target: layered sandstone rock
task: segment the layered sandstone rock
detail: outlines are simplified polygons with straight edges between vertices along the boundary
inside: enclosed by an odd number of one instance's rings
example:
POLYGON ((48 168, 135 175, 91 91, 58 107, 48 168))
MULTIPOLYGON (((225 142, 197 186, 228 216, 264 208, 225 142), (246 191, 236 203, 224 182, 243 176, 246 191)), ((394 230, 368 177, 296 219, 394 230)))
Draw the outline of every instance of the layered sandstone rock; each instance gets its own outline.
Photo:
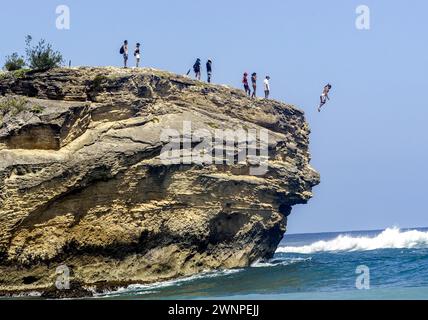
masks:
POLYGON ((207 270, 244 267, 258 260, 271 258, 285 231, 287 218, 293 205, 306 203, 312 196, 311 190, 319 181, 319 175, 309 165, 309 130, 303 112, 290 105, 271 100, 249 100, 242 91, 223 86, 210 85, 173 74, 150 69, 130 70, 111 68, 76 68, 72 69, 55 69, 44 73, 2 74, 0 78, 0 292, 15 292, 50 288, 55 284, 57 267, 63 265, 70 269, 72 281, 95 287, 159 281, 188 275, 207 270), (183 122, 191 123, 193 130, 202 129, 214 133, 218 129, 269 130, 269 155, 268 170, 262 175, 251 175, 252 163, 166 163, 160 159, 166 142, 161 136, 165 129, 174 129, 183 136, 183 122))

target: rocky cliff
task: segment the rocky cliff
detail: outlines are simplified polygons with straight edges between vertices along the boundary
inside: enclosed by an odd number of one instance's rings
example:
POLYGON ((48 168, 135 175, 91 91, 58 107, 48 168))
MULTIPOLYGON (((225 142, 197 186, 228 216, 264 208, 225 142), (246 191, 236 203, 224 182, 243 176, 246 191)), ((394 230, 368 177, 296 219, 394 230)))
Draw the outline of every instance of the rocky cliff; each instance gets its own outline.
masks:
POLYGON ((271 100, 251 100, 241 91, 224 86, 210 85, 173 74, 150 69, 128 70, 113 68, 71 68, 39 72, 14 72, 0 75, 0 290, 4 293, 46 289, 55 286, 58 266, 67 266, 73 282, 94 288, 159 281, 215 269, 245 267, 258 260, 271 258, 286 229, 287 218, 293 205, 306 203, 312 196, 311 190, 319 181, 319 175, 309 165, 309 130, 303 112, 290 105, 271 100), (208 134, 221 129, 268 130, 268 170, 261 175, 250 174, 251 162, 196 163, 183 161, 166 164, 161 156, 167 141, 161 137, 165 129, 175 129, 183 139, 185 122, 191 123, 192 130, 203 129, 208 134))

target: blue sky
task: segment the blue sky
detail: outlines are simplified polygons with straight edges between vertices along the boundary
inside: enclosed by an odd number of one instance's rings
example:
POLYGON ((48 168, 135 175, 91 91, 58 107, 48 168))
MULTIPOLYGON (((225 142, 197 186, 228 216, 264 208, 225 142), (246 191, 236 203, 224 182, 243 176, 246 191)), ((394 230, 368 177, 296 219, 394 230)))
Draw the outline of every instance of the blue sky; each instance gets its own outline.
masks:
POLYGON ((428 29, 428 2, 420 0, 406 2, 395 0, 359 0, 289 1, 231 0, 203 1, 190 0, 172 1, 143 1, 59 0, 28 1, 16 0, 3 3, 0 13, 0 27, 2 34, 0 48, 0 64, 4 65, 4 56, 15 51, 24 53, 24 38, 29 33, 36 39, 43 37, 55 45, 73 65, 121 65, 121 58, 118 51, 123 40, 128 39, 132 45, 139 40, 143 46, 143 65, 183 73, 191 66, 195 58, 213 58, 214 82, 239 87, 243 71, 256 71, 261 75, 270 74, 272 97, 296 105, 305 111, 312 130, 311 141, 312 164, 321 173, 322 184, 314 190, 314 197, 308 205, 296 207, 289 220, 289 232, 307 232, 376 229, 393 226, 406 227, 427 226, 428 205, 426 200, 428 177, 426 167, 428 156, 426 123, 428 118, 427 91, 428 44, 426 37, 428 29), (366 4, 371 10, 371 29, 366 32, 355 28, 356 6, 366 4), (71 30, 55 29, 56 7, 63 4, 70 6, 71 30), (333 84, 332 99, 321 114, 315 112, 320 92, 326 81, 333 84))

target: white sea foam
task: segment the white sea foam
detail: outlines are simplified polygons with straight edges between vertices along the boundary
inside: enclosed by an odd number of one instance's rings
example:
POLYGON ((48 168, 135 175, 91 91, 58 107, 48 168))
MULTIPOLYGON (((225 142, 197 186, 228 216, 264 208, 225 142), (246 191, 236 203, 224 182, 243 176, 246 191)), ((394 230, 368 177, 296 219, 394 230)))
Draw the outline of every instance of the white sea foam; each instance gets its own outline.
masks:
POLYGON ((308 258, 294 258, 282 260, 273 260, 266 262, 261 261, 257 261, 251 265, 251 267, 256 268, 272 267, 279 266, 284 266, 293 264, 301 262, 309 261, 313 258, 310 257, 308 258))
POLYGON ((367 251, 381 249, 428 248, 428 231, 426 232, 416 230, 402 231, 397 228, 388 228, 378 235, 374 237, 357 237, 346 235, 339 235, 336 239, 325 241, 319 241, 309 245, 296 247, 288 246, 280 247, 277 249, 277 253, 293 253, 308 254, 320 252, 357 251, 367 251))
POLYGON ((42 292, 35 291, 31 291, 31 292, 20 293, 12 295, 13 298, 19 298, 36 297, 41 297, 42 293, 42 292))
POLYGON ((136 284, 130 285, 126 287, 121 287, 116 290, 112 291, 106 291, 99 293, 94 294, 94 296, 99 297, 109 297, 120 296, 127 293, 131 293, 134 295, 139 295, 152 294, 158 292, 162 288, 174 286, 180 286, 184 283, 200 279, 217 277, 230 275, 242 271, 242 269, 233 269, 229 270, 213 271, 208 271, 197 274, 192 276, 180 278, 178 279, 159 282, 154 283, 150 284, 136 284))

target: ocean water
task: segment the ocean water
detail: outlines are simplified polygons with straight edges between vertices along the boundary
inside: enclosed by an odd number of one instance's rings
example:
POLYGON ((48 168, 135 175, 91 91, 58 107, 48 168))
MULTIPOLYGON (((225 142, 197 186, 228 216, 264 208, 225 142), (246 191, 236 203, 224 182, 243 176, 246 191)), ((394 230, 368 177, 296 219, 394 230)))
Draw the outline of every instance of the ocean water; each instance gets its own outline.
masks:
POLYGON ((135 285, 112 292, 96 296, 97 299, 265 299, 422 299, 428 299, 428 228, 399 230, 395 228, 379 231, 286 235, 272 260, 258 262, 247 268, 204 273, 187 278, 148 285, 135 285), (361 289, 361 273, 357 273, 358 266, 364 266, 365 286, 361 289))

